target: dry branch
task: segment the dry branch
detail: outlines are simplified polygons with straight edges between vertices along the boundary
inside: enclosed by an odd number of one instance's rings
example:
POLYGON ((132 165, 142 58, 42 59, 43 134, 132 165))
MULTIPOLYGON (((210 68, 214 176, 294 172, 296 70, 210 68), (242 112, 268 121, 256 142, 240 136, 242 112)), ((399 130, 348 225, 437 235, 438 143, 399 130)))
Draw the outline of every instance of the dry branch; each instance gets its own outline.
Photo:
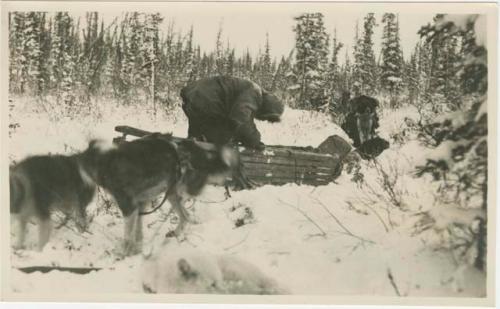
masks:
POLYGON ((367 240, 367 239, 361 237, 354 234, 342 224, 342 223, 328 208, 321 200, 315 197, 312 197, 316 202, 322 206, 322 207, 332 218, 345 232, 347 234, 355 238, 364 242, 369 242, 367 243, 375 244, 375 242, 371 240, 367 240))
POLYGON ((300 213, 310 222, 318 228, 318 230, 322 233, 320 234, 322 237, 326 237, 326 232, 310 217, 304 211, 299 208, 280 199, 278 199, 281 203, 290 207, 294 209, 300 213))
POLYGON ((387 275, 390 282, 395 291, 396 295, 400 297, 401 295, 397 286, 395 282, 390 268, 388 268, 387 271, 387 275))

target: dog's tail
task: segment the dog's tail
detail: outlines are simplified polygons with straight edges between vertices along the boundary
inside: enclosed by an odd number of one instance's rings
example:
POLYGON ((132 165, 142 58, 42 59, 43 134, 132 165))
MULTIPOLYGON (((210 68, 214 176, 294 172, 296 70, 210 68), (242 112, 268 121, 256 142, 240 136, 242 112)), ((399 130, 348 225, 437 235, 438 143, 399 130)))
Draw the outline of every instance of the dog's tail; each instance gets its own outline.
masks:
POLYGON ((10 189, 10 213, 19 213, 21 210, 21 206, 26 197, 26 191, 25 182, 22 180, 28 180, 21 177, 11 171, 9 179, 10 189))

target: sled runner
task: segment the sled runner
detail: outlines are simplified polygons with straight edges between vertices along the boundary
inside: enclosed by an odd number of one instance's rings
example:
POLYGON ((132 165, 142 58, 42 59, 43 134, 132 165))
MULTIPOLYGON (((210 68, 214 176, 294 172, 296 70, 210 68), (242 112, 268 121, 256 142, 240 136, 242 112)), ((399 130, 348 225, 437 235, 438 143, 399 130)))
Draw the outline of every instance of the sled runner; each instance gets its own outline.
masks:
MULTIPOLYGON (((341 174, 342 168, 341 159, 344 153, 323 153, 318 149, 310 147, 282 146, 278 145, 266 145, 265 150, 261 151, 240 146, 238 148, 245 170, 246 176, 255 182, 262 185, 267 184, 280 185, 288 183, 293 183, 317 186, 327 184, 334 180, 341 174)), ((112 141, 116 143, 125 142, 128 135, 137 137, 141 137, 153 133, 128 126, 116 126, 115 131, 122 133, 122 136, 116 138, 112 141)), ((182 141, 185 138, 174 137, 174 140, 182 141)))

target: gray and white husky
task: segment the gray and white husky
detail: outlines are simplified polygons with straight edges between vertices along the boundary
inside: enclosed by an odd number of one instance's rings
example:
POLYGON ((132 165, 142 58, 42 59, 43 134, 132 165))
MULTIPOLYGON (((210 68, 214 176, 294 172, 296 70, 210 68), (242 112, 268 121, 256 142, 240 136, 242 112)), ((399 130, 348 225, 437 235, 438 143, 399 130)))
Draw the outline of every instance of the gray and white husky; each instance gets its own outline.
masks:
POLYGON ((80 160, 81 154, 67 156, 61 155, 49 155, 31 156, 10 167, 10 212, 17 224, 14 248, 24 248, 27 223, 32 219, 36 219, 39 229, 38 250, 42 250, 48 241, 52 230, 51 214, 57 210, 61 211, 71 218, 75 220, 77 226, 81 232, 86 228, 86 208, 92 200, 96 190, 95 184, 85 173, 81 167, 80 160))

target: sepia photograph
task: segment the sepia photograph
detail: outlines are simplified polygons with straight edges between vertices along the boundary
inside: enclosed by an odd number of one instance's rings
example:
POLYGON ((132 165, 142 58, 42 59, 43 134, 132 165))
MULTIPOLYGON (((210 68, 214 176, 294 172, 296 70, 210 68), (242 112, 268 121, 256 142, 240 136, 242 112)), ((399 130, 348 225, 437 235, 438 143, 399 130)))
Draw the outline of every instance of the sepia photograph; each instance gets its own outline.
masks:
POLYGON ((431 304, 493 306, 495 297, 496 113, 496 86, 497 13, 495 4, 340 3, 262 2, 166 2, 151 3, 7 2, 2 3, 2 106, 1 110, 2 300, 27 301, 93 301, 207 303, 431 304))

